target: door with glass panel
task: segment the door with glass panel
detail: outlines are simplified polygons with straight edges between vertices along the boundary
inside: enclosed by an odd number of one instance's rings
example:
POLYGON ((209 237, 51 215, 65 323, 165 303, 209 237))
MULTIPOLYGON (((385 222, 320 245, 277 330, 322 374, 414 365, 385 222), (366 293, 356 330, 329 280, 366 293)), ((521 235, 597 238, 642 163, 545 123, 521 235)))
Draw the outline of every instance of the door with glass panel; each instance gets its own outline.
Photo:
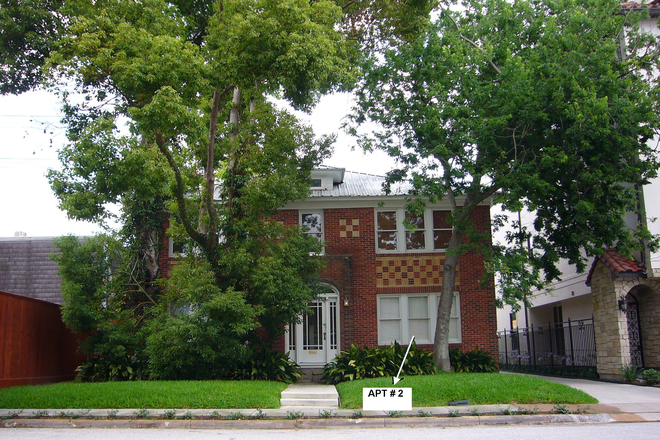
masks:
POLYGON ((309 304, 310 311, 302 316, 301 322, 289 325, 286 336, 287 345, 286 349, 290 352, 292 358, 301 366, 321 366, 331 362, 338 353, 339 343, 339 320, 338 295, 333 289, 327 288, 332 292, 321 295, 318 300, 314 301, 309 304))

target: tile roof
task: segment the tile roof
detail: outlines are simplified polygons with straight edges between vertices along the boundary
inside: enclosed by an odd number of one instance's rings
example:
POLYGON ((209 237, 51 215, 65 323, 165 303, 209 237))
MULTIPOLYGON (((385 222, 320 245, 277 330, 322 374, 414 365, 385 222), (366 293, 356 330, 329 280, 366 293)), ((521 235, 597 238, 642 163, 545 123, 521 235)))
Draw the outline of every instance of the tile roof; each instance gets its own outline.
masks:
MULTIPOLYGON (((332 190, 311 190, 309 198, 328 197, 360 197, 381 196, 386 195, 383 186, 386 177, 369 174, 349 171, 344 171, 344 180, 340 183, 334 183, 332 190)), ((408 191, 408 185, 400 184, 392 187, 390 195, 405 195, 408 191)))
POLYGON ((660 8, 660 0, 651 0, 653 1, 645 2, 640 2, 630 1, 621 3, 621 7, 625 9, 640 9, 644 7, 647 7, 652 9, 655 8, 660 8))
POLYGON ((602 255, 596 257, 593 262, 586 280, 586 284, 590 286, 592 275, 598 261, 601 261, 612 273, 612 278, 627 277, 646 277, 646 269, 633 259, 620 255, 615 249, 611 248, 606 250, 602 255))

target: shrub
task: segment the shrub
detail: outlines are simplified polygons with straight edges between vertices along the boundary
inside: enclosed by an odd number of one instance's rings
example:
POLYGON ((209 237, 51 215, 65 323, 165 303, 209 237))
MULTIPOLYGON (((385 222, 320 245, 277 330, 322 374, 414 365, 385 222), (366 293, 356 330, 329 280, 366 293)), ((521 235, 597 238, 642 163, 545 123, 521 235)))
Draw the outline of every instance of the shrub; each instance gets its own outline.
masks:
POLYGON ((76 380, 82 382, 122 381, 123 380, 141 380, 147 378, 146 369, 146 362, 140 359, 136 356, 129 356, 117 356, 113 358, 97 356, 91 357, 80 365, 76 370, 78 373, 76 380))
POLYGON ((643 371, 641 375, 643 380, 648 384, 652 385, 659 384, 660 382, 660 371, 652 369, 647 369, 643 371))
MULTIPOLYGON (((352 345, 349 350, 344 351, 331 362, 325 366, 322 381, 334 384, 347 381, 362 379, 396 375, 401 365, 406 350, 397 343, 387 347, 375 348, 362 348, 352 345)), ((419 348, 414 343, 410 349, 401 374, 406 375, 413 375, 434 374, 436 367, 432 354, 419 348)))
POLYGON ((495 359, 487 352, 476 347, 471 351, 467 352, 463 352, 455 348, 450 348, 449 352, 451 365, 454 372, 463 372, 486 373, 498 371, 498 365, 495 359))
POLYGON ((636 382, 641 372, 641 370, 636 366, 632 364, 627 364, 622 366, 621 372, 622 378, 623 376, 624 381, 631 382, 636 382))
POLYGON ((246 361, 237 365, 230 376, 233 379, 246 380, 264 380, 279 381, 287 383, 293 383, 298 381, 302 376, 302 370, 295 362, 290 359, 288 353, 282 353, 268 348, 264 348, 254 352, 246 361))

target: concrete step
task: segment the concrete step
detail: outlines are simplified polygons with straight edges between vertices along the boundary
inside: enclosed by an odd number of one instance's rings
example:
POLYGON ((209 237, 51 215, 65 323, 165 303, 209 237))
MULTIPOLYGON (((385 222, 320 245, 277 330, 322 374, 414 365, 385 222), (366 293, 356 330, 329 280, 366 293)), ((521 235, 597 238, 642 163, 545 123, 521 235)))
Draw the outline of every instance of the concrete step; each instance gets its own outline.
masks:
POLYGON ((308 407, 331 408, 338 408, 338 403, 337 399, 299 399, 281 398, 281 407, 308 407))
POLYGON ((318 392, 319 393, 300 391, 291 391, 287 392, 286 390, 281 393, 281 397, 284 399, 305 399, 309 400, 322 399, 337 399, 339 393, 330 391, 318 392))
POLYGON ((319 383, 323 374, 323 368, 302 368, 303 376, 300 381, 302 383, 319 383))
POLYGON ((322 408, 338 408, 339 404, 339 396, 334 385, 323 385, 311 383, 290 384, 281 394, 281 404, 282 408, 295 407, 322 408))

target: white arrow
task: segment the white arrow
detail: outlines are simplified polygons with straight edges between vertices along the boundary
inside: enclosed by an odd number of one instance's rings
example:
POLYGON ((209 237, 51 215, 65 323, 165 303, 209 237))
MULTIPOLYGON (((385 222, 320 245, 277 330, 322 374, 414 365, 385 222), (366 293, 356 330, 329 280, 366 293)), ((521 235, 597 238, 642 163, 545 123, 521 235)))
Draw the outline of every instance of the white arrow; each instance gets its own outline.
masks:
POLYGON ((398 371, 397 376, 392 378, 393 384, 394 385, 396 385, 399 381, 403 380, 403 378, 399 378, 400 374, 401 374, 402 368, 412 344, 415 338, 414 334, 411 339, 403 359, 400 367, 398 371))

